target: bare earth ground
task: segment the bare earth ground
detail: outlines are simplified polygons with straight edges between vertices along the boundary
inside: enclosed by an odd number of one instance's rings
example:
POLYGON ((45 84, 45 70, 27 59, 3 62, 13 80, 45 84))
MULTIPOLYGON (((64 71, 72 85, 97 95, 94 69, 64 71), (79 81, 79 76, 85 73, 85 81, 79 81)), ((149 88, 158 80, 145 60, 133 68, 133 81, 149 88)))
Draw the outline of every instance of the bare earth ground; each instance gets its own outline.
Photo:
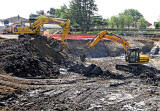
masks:
POLYGON ((95 110, 104 111, 121 111, 119 110, 128 111, 144 110, 149 111, 156 111, 160 110, 160 87, 145 83, 143 80, 137 77, 132 74, 124 74, 123 72, 124 79, 110 79, 98 77, 93 77, 91 78, 85 77, 79 74, 63 72, 60 79, 48 79, 42 80, 38 79, 38 80, 33 79, 29 80, 10 77, 12 78, 12 80, 8 79, 11 78, 2 75, 1 78, 3 83, 7 82, 7 84, 12 87, 23 89, 27 88, 28 90, 24 90, 24 93, 16 94, 16 97, 12 96, 9 100, 5 103, 10 105, 6 109, 13 110, 69 110, 67 111, 74 110, 86 110, 91 111, 95 110), (12 82, 15 78, 17 82, 12 82), (11 82, 11 85, 8 83, 11 82))
MULTIPOLYGON (((20 110, 24 111, 25 110, 42 110, 65 111, 160 111, 160 84, 156 85, 148 83, 144 80, 138 76, 128 72, 120 71, 115 70, 115 64, 117 63, 121 64, 125 64, 124 60, 119 57, 107 57, 105 58, 87 59, 87 62, 84 64, 89 64, 93 63, 99 66, 104 70, 107 70, 113 73, 112 77, 105 76, 101 77, 102 76, 96 77, 87 77, 77 73, 71 72, 67 72, 65 68, 60 68, 60 75, 58 79, 26 79, 22 78, 14 77, 8 74, 0 73, 0 109, 3 110, 16 110, 14 111, 20 110)), ((160 59, 158 57, 154 57, 152 61, 160 59)), ((158 66, 159 61, 155 66, 158 66)), ((143 40, 137 39, 141 41, 143 40)), ((141 42, 138 43, 141 44, 141 42)))

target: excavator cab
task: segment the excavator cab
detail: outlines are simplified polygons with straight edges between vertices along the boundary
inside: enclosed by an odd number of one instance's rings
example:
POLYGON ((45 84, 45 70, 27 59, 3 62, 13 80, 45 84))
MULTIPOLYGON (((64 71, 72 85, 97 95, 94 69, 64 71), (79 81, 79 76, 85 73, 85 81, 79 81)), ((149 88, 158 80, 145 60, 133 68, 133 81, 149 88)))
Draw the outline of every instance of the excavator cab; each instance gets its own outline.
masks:
POLYGON ((143 55, 139 53, 142 51, 138 48, 132 49, 134 48, 131 49, 130 47, 126 52, 126 54, 125 58, 127 63, 130 64, 134 65, 139 64, 148 64, 149 60, 149 56, 147 55, 143 55))
POLYGON ((125 58, 129 65, 130 64, 139 63, 140 61, 140 49, 138 48, 133 48, 135 49, 131 48, 127 50, 125 58))

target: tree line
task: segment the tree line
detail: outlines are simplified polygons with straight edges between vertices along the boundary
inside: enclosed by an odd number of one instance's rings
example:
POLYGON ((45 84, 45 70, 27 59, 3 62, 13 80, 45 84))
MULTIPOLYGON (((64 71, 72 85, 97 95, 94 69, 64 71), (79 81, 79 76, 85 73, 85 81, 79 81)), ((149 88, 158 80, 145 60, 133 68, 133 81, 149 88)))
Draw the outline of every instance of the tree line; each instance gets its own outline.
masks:
POLYGON ((137 28, 146 28, 147 22, 144 18, 143 16, 138 10, 134 9, 126 9, 124 12, 120 13, 116 16, 112 16, 108 19, 106 20, 108 24, 109 27, 114 28, 123 28, 127 27, 128 28, 132 27, 137 28))
POLYGON ((145 29, 147 24, 147 22, 139 11, 135 9, 127 9, 115 16, 111 16, 110 18, 106 19, 105 19, 101 16, 95 14, 98 10, 96 3, 95 5, 95 0, 71 0, 71 1, 68 7, 66 5, 60 6, 62 7, 58 9, 52 8, 50 8, 47 12, 48 15, 53 17, 58 18, 70 19, 71 21, 71 27, 80 29, 84 32, 86 32, 91 28, 132 28, 141 28, 145 29))

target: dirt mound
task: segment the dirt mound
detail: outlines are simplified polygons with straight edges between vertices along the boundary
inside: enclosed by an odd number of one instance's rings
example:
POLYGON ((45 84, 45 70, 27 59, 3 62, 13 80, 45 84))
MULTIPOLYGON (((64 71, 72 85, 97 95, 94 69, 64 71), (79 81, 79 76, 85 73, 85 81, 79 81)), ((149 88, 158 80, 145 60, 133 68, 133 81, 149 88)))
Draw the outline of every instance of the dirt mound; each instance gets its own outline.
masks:
POLYGON ((59 74, 59 67, 56 66, 56 65, 49 61, 43 58, 40 58, 36 56, 37 57, 33 57, 29 56, 29 57, 25 55, 21 55, 19 56, 15 56, 13 57, 13 61, 12 61, 5 66, 4 70, 8 73, 12 73, 16 76, 21 77, 41 77, 39 78, 51 77, 53 76, 54 77, 59 74))
POLYGON ((149 83, 154 85, 159 86, 160 84, 159 85, 160 77, 160 70, 158 70, 155 68, 143 65, 141 68, 141 70, 139 70, 139 75, 143 82, 149 83))
POLYGON ((66 62, 69 61, 68 56, 64 56, 66 55, 65 53, 67 52, 58 52, 61 51, 56 49, 60 49, 60 41, 58 41, 52 38, 48 38, 41 36, 33 39, 29 39, 11 40, 1 40, 0 45, 1 52, 0 57, 1 58, 0 63, 0 70, 8 73, 12 73, 14 75, 20 77, 30 78, 31 77, 38 77, 42 78, 51 77, 57 77, 57 76, 59 73, 59 64, 60 66, 63 62, 63 65, 65 65, 70 62, 66 62))
POLYGON ((83 74, 85 76, 89 76, 87 77, 91 76, 90 77, 102 75, 103 73, 102 69, 94 64, 92 64, 87 67, 85 65, 81 64, 75 64, 71 66, 68 68, 69 73, 70 72, 75 72, 76 73, 83 74))
POLYGON ((125 65, 118 65, 116 67, 117 70, 128 72, 131 73, 135 75, 135 77, 137 77, 141 78, 141 79, 143 82, 158 86, 160 85, 159 83, 160 79, 160 70, 157 69, 153 67, 145 65, 141 65, 133 67, 133 66, 129 68, 129 67, 125 65), (122 67, 120 68, 119 66, 120 66, 122 67))
POLYGON ((69 73, 70 72, 73 72, 81 74, 87 77, 99 77, 111 79, 125 79, 125 77, 124 76, 120 74, 116 74, 108 70, 104 71, 98 66, 94 64, 92 64, 87 67, 85 65, 81 64, 76 64, 68 68, 69 73))
POLYGON ((100 67, 99 67, 94 64, 89 65, 91 66, 86 67, 78 61, 77 57, 74 57, 72 53, 69 49, 70 48, 64 48, 66 49, 62 51, 60 45, 61 47, 60 41, 58 41, 52 38, 42 37, 44 36, 39 36, 39 37, 28 39, 29 38, 24 39, 14 40, 2 40, 0 43, 1 52, 0 57, 2 58, 0 61, 0 69, 3 73, 4 70, 6 73, 10 73, 14 75, 15 76, 29 78, 40 78, 57 77, 60 73, 59 71, 60 67, 64 67, 69 68, 69 71, 74 72, 76 72, 82 74, 86 76, 98 76, 103 74, 103 72, 100 67))

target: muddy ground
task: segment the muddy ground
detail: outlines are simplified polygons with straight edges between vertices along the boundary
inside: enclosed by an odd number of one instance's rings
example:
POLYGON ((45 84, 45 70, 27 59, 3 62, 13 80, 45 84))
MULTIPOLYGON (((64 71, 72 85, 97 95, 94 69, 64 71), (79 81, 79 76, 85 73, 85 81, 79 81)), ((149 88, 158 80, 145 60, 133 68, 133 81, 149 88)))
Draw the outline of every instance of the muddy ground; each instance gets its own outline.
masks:
MULTIPOLYGON (((138 75, 129 72, 119 71, 115 69, 115 64, 125 64, 123 54, 124 50, 121 46, 113 44, 112 42, 106 40, 97 45, 93 50, 89 49, 89 51, 83 49, 88 40, 67 40, 68 46, 64 52, 50 52, 54 50, 49 46, 52 46, 51 42, 45 42, 37 44, 33 41, 27 41, 25 48, 16 44, 23 43, 18 40, 1 40, 1 46, 3 50, 3 55, 1 52, 1 57, 6 59, 1 60, 0 87, 0 106, 1 110, 23 110, 43 110, 66 111, 134 111, 160 111, 160 92, 159 65, 158 58, 159 60, 159 55, 153 55, 154 49, 158 44, 160 38, 137 38, 127 37, 126 39, 128 40, 132 47, 138 46, 142 48, 143 53, 150 54, 151 60, 148 65, 153 67, 157 69, 156 76, 149 76, 144 72, 138 75), (34 72, 28 76, 29 72, 22 77, 18 76, 12 72, 8 72, 4 70, 6 66, 13 64, 18 64, 19 66, 21 60, 27 63, 29 59, 25 60, 15 58, 7 63, 6 56, 13 57, 18 53, 18 49, 25 51, 21 54, 25 58, 32 58, 35 63, 43 63, 43 66, 47 68, 49 63, 52 66, 50 71, 56 68, 56 73, 55 70, 49 74, 46 74, 45 71, 48 73, 45 68, 42 78, 39 74, 34 72), (82 64, 79 60, 80 53, 85 53, 88 58, 86 62, 82 64), (54 60, 54 57, 60 58, 60 60, 56 61, 57 59, 54 60), (35 48, 38 46, 41 46, 39 50, 35 48), (32 46, 30 43, 33 43, 37 45, 32 46), (48 46, 50 51, 45 51, 44 48, 48 50, 48 46), (26 51, 28 47, 32 50, 26 51), (153 77, 156 77, 156 81, 154 81, 153 77), (24 56, 25 53, 29 54, 26 56, 24 56), (37 61, 35 62, 35 55, 37 61), (57 74, 56 77, 52 75, 57 74), (14 53, 10 50, 14 50, 14 53), (87 72, 89 68, 90 72, 87 72), (69 71, 70 67, 72 70, 69 71), (13 53, 8 53, 10 51, 13 53), (55 54, 60 54, 57 56, 55 54), (76 71, 74 70, 72 68, 76 69, 76 71), (90 66, 92 69, 91 71, 90 66)), ((31 65, 35 66, 33 62, 29 62, 27 68, 31 65)), ((27 70, 24 62, 25 67, 19 69, 25 69, 25 73, 27 70)), ((39 69, 35 70, 39 71, 39 69)))

